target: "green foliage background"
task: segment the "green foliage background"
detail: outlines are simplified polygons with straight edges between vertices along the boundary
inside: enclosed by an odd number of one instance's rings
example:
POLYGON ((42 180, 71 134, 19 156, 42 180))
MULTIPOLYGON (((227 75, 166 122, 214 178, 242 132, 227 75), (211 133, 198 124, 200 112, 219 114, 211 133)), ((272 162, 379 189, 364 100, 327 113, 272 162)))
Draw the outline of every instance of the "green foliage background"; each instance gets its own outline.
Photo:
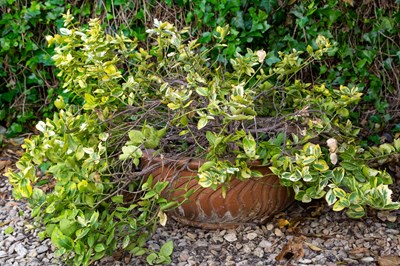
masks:
POLYGON ((46 46, 45 35, 54 34, 61 25, 61 14, 70 9, 72 14, 81 22, 87 22, 89 18, 100 17, 110 32, 122 32, 129 37, 137 37, 146 46, 147 37, 144 28, 151 26, 154 18, 172 22, 179 27, 191 26, 191 36, 198 37, 204 48, 215 42, 213 37, 217 26, 230 24, 231 32, 228 38, 228 48, 221 55, 216 50, 214 56, 224 63, 247 47, 254 49, 263 49, 267 51, 267 63, 272 64, 278 61, 277 51, 304 50, 319 33, 337 42, 337 48, 330 58, 304 70, 299 74, 301 79, 308 82, 318 81, 333 86, 352 83, 362 89, 365 95, 362 104, 352 112, 353 122, 364 127, 363 136, 378 144, 380 135, 387 131, 400 132, 400 126, 398 110, 400 65, 400 1, 357 1, 353 7, 351 1, 335 0, 322 1, 234 0, 201 0, 192 1, 184 0, 136 1, 109 0, 87 1, 53 0, 40 1, 0 0, 1 19, 0 24, 0 121, 6 128, 9 137, 28 130, 37 118, 51 116, 53 109, 53 101, 59 95, 63 95, 65 101, 73 101, 73 96, 66 94, 59 87, 51 56, 54 51, 46 46))

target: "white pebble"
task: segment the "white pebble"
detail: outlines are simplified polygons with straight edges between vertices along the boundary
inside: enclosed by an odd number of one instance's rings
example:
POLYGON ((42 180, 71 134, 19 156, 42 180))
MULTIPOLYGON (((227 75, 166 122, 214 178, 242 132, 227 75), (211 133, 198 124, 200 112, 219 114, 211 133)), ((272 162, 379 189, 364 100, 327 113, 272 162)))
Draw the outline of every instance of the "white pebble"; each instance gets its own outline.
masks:
POLYGON ((25 257, 27 255, 28 251, 22 244, 23 243, 17 243, 14 248, 15 252, 17 252, 17 254, 21 257, 25 257))
POLYGON ((235 233, 229 233, 225 235, 224 234, 224 239, 229 242, 233 242, 237 240, 237 237, 235 233))
POLYGON ((268 248, 272 246, 272 243, 271 242, 264 239, 259 243, 259 246, 262 248, 268 248))
POLYGON ((366 262, 372 262, 376 260, 372 257, 364 257, 366 258, 362 258, 361 261, 366 262))
POLYGON ((278 228, 275 228, 274 233, 276 236, 281 237, 283 235, 282 231, 278 228))
POLYGON ((257 238, 258 234, 257 236, 257 233, 251 232, 253 233, 248 233, 246 236, 248 240, 252 240, 256 238, 257 238))

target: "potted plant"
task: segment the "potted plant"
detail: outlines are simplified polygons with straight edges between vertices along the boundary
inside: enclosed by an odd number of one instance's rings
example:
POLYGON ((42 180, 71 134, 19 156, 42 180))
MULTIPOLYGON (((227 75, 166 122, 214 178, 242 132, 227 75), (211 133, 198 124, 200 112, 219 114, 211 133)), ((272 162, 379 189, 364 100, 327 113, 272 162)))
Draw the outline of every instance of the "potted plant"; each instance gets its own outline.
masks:
MULTIPOLYGON (((383 163, 396 157, 400 151, 400 140, 367 149, 359 146, 357 141, 359 129, 353 126, 349 118, 350 111, 360 100, 361 94, 355 86, 337 88, 301 82, 295 79, 296 73, 302 68, 314 62, 334 48, 326 38, 321 35, 307 50, 307 56, 296 50, 289 54, 279 53, 279 62, 268 64, 265 52, 248 50, 225 64, 223 58, 212 61, 207 55, 215 48, 223 55, 225 37, 229 32, 229 27, 217 27, 216 46, 203 51, 197 41, 190 39, 188 29, 178 31, 171 23, 155 21, 153 29, 147 31, 155 40, 147 50, 134 41, 120 35, 111 36, 104 33, 97 19, 91 20, 87 29, 78 29, 69 13, 60 34, 47 38, 50 45, 57 44, 54 60, 66 90, 72 92, 76 99, 59 97, 54 103, 59 110, 53 118, 36 124, 40 134, 25 140, 26 152, 17 164, 19 172, 8 172, 15 198, 28 198, 32 208, 32 216, 46 227, 39 237, 50 237, 57 248, 56 254, 71 260, 77 265, 86 265, 117 249, 124 249, 136 255, 150 253, 147 258, 150 263, 169 263, 173 243, 166 242, 158 252, 143 248, 144 243, 158 223, 165 224, 167 210, 185 204, 180 198, 187 199, 192 194, 205 195, 201 188, 192 189, 193 180, 203 188, 220 189, 218 196, 224 200, 230 191, 255 178, 274 177, 284 186, 293 190, 295 199, 305 202, 325 197, 334 210, 346 210, 349 217, 362 217, 367 206, 379 209, 399 209, 399 203, 391 201, 390 176, 385 171, 371 168, 371 163, 383 163), (184 176, 189 182, 174 188, 171 193, 181 191, 172 198, 165 193, 175 180, 165 180, 165 172, 187 172, 184 176), (73 105, 70 100, 82 101, 83 105, 73 105)), ((278 186, 285 196, 280 207, 286 206, 291 200, 288 189, 278 186)), ((172 176, 179 181, 184 177, 172 176)))

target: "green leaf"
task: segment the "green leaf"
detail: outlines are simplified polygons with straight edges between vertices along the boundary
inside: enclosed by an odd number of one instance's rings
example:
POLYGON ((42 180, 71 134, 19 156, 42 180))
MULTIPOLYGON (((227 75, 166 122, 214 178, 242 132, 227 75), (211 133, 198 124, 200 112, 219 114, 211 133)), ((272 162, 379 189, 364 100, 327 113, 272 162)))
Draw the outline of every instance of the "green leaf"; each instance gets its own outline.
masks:
POLYGON ((308 165, 315 161, 316 160, 315 156, 308 156, 304 158, 302 162, 304 165, 308 165))
POLYGON ((163 244, 160 250, 160 254, 164 256, 169 257, 171 254, 172 256, 173 250, 173 241, 170 240, 163 244))
POLYGON ((98 211, 94 211, 92 215, 91 214, 90 223, 91 225, 95 224, 97 221, 99 216, 99 212, 98 211))
POLYGON ((95 245, 94 250, 97 252, 101 252, 105 250, 105 245, 103 243, 99 243, 95 245))
POLYGON ((360 205, 352 205, 346 212, 346 214, 350 217, 356 219, 362 218, 365 214, 365 208, 360 205))
POLYGON ((203 117, 199 119, 197 126, 198 130, 202 129, 203 128, 207 125, 208 121, 209 120, 205 117, 203 117))
POLYGON ((336 211, 342 211, 344 208, 349 207, 350 204, 348 200, 346 199, 341 199, 337 201, 333 206, 333 210, 336 211))
POLYGON ((90 110, 94 109, 97 105, 96 97, 90 94, 86 93, 84 94, 84 98, 86 102, 84 105, 84 109, 86 110, 90 110))
POLYGON ((142 144, 145 139, 145 137, 143 133, 141 131, 137 130, 132 130, 128 132, 128 134, 130 139, 130 143, 137 146, 141 144, 142 144))
POLYGON ((123 240, 122 244, 122 248, 125 249, 130 243, 130 236, 128 235, 126 235, 123 240))
POLYGON ((396 138, 398 139, 395 139, 393 145, 394 143, 394 149, 395 147, 396 152, 400 152, 400 138, 396 138))
POLYGON ((341 167, 336 167, 338 168, 333 169, 332 173, 333 177, 332 181, 336 184, 340 184, 343 179, 345 174, 345 170, 341 167))
POLYGON ((80 255, 84 253, 83 252, 85 248, 83 242, 79 240, 78 242, 77 240, 74 248, 75 253, 80 255))
POLYGON ((62 233, 68 236, 71 236, 76 230, 76 226, 75 221, 73 221, 65 218, 60 221, 59 226, 62 233))
POLYGON ((254 157, 256 152, 256 143, 254 139, 251 135, 249 135, 243 138, 243 148, 247 156, 250 158, 254 157))
POLYGON ((107 239, 106 241, 106 245, 110 245, 110 243, 114 240, 115 228, 116 227, 114 227, 109 234, 107 239))
POLYGON ((337 200, 337 199, 332 190, 331 188, 330 191, 329 189, 325 196, 325 198, 329 206, 330 206, 336 202, 337 200))
POLYGON ((136 247, 131 250, 132 254, 134 254, 136 256, 141 256, 145 254, 146 252, 147 251, 143 248, 139 247, 136 247))
POLYGON ((115 203, 123 203, 123 195, 118 195, 111 197, 111 200, 115 203))
POLYGON ((147 192, 142 198, 143 199, 149 199, 156 196, 158 194, 153 190, 151 190, 147 192))
POLYGON ((58 227, 55 227, 52 233, 51 238, 52 242, 58 247, 61 248, 61 247, 66 249, 68 251, 73 249, 74 248, 74 244, 73 240, 69 237, 64 235, 58 227))
POLYGON ((76 232, 76 239, 81 239, 87 235, 89 233, 90 229, 91 228, 80 228, 82 229, 78 229, 76 232))
POLYGON ((335 196, 341 199, 344 198, 346 198, 347 193, 342 189, 340 188, 333 188, 332 191, 335 196))
POLYGON ((10 226, 8 227, 4 230, 4 234, 12 234, 14 232, 14 228, 10 226))
POLYGON ((316 161, 313 165, 314 169, 318 170, 320 172, 325 172, 329 170, 329 167, 325 160, 320 160, 316 161))
POLYGON ((198 87, 197 86, 196 91, 200 96, 204 96, 205 97, 209 96, 209 92, 208 88, 204 87, 198 87))
POLYGON ((146 258, 147 263, 150 265, 154 265, 154 263, 158 256, 156 256, 158 255, 154 253, 150 253, 146 258))
POLYGON ((88 242, 89 247, 93 247, 94 243, 95 243, 95 239, 94 235, 89 235, 87 239, 87 244, 88 242))
POLYGON ((349 116, 349 112, 347 108, 341 108, 336 111, 337 113, 338 114, 343 117, 347 117, 349 116))
POLYGON ((161 194, 162 191, 168 186, 169 182, 163 182, 159 181, 155 184, 154 188, 153 188, 156 193, 161 194))
POLYGON ((349 162, 341 162, 340 164, 345 170, 352 171, 356 170, 360 167, 359 166, 349 162))

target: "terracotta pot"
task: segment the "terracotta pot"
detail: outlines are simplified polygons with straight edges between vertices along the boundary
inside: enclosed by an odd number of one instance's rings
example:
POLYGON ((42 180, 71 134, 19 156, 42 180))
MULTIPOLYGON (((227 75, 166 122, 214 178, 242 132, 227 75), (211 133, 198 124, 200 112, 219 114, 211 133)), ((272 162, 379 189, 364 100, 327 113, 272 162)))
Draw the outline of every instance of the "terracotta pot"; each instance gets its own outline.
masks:
POLYGON ((271 172, 268 167, 253 165, 251 168, 259 171, 265 176, 259 179, 251 179, 243 181, 233 179, 230 183, 225 198, 223 198, 220 187, 216 190, 199 186, 196 178, 197 174, 197 170, 203 161, 199 159, 187 159, 175 160, 166 158, 161 156, 152 157, 152 151, 146 151, 142 163, 143 168, 154 166, 154 163, 160 165, 150 172, 154 181, 161 180, 170 182, 169 186, 163 191, 163 196, 170 200, 176 200, 182 204, 178 207, 169 211, 168 215, 183 224, 202 228, 206 229, 231 228, 244 224, 263 224, 275 214, 281 211, 290 205, 293 201, 293 192, 289 189, 281 186, 278 177, 271 172), (184 194, 193 188, 194 192, 184 203, 185 198, 184 194))

